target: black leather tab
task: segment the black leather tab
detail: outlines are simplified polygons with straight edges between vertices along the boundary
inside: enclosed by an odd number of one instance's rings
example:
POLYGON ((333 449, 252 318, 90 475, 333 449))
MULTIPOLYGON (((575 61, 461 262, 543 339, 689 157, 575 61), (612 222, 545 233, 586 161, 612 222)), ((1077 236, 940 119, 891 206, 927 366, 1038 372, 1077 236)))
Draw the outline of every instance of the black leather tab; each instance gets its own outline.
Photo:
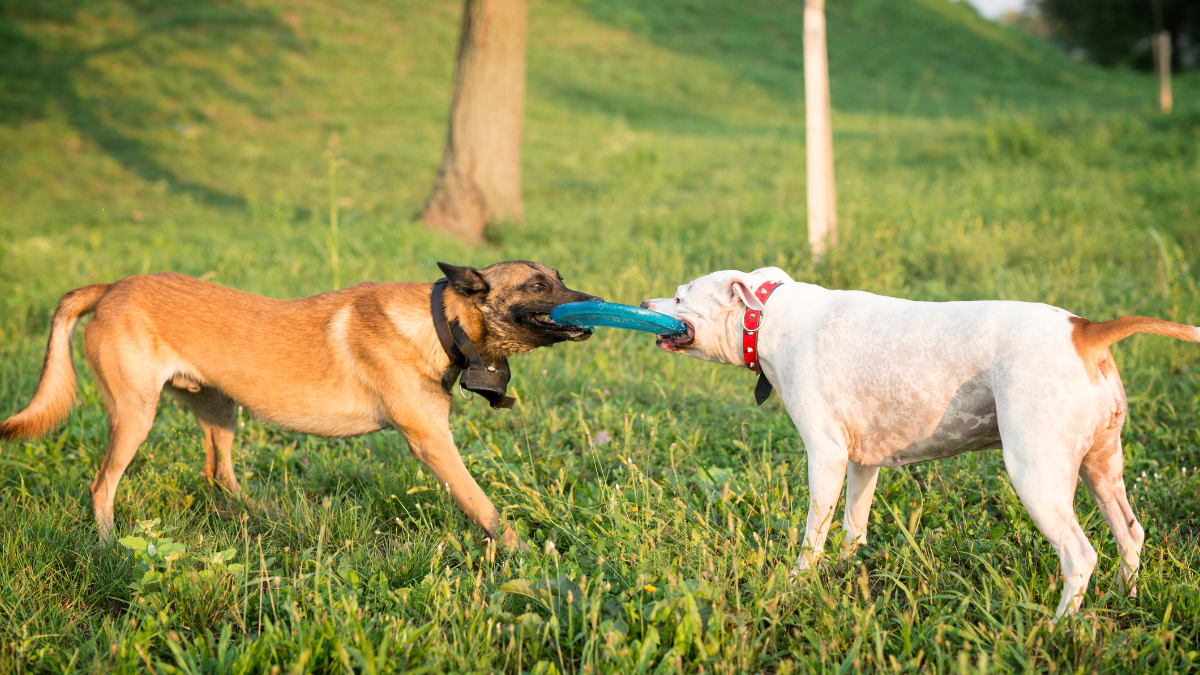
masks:
POLYGON ((515 399, 505 396, 511 375, 505 359, 495 366, 485 366, 479 356, 473 345, 457 325, 452 330, 456 338, 462 338, 459 344, 470 361, 470 366, 460 375, 460 386, 464 389, 479 394, 489 401, 493 409, 511 409, 515 404, 515 399))
POLYGON ((489 366, 485 369, 470 368, 462 372, 459 385, 464 389, 479 394, 489 401, 493 408, 512 408, 516 400, 506 396, 506 390, 509 377, 509 373, 494 366, 489 366))
POLYGON ((771 395, 773 388, 765 373, 760 372, 758 381, 754 391, 755 398, 757 405, 761 406, 771 395))

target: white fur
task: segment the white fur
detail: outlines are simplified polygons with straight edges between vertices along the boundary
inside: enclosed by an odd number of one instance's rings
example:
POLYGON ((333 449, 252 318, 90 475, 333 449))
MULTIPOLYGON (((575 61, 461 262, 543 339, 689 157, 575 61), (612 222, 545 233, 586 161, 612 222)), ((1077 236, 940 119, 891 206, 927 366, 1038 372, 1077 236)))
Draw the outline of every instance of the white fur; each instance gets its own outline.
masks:
POLYGON ((787 281, 767 299, 758 345, 760 363, 800 433, 808 454, 811 501, 798 569, 810 568, 822 553, 844 477, 849 477, 844 522, 849 547, 865 542, 869 511, 879 468, 926 461, 970 451, 1000 448, 1013 486, 1033 520, 1058 551, 1065 581, 1056 617, 1077 610, 1098 557, 1075 519, 1073 498, 1078 477, 1082 475, 1116 537, 1122 556, 1122 580, 1132 592, 1144 536, 1125 495, 1119 437, 1126 407, 1124 391, 1115 367, 1093 382, 1072 342, 1071 313, 1048 305, 1019 302, 917 302, 854 291, 836 291, 795 281, 776 267, 749 272, 725 271, 707 275, 679 288, 675 298, 648 300, 643 306, 687 321, 695 331, 692 345, 660 344, 664 349, 708 361, 743 366, 741 321, 748 297, 763 281, 787 281))

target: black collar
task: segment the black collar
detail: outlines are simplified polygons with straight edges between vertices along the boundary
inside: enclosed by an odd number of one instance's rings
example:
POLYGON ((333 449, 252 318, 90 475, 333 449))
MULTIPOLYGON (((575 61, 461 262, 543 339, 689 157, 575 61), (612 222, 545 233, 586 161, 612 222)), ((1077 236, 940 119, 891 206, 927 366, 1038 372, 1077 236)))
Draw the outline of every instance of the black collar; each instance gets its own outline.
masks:
MULTIPOLYGON (((434 284, 431 295, 431 316, 440 342, 452 365, 461 370, 460 388, 479 394, 488 400, 493 409, 511 409, 517 401, 506 395, 510 375, 506 359, 502 359, 498 365, 485 365, 474 344, 457 322, 449 323, 446 317, 442 295, 449 282, 444 277, 434 284)), ((450 379, 448 383, 444 381, 444 386, 452 385, 455 379, 450 379)))

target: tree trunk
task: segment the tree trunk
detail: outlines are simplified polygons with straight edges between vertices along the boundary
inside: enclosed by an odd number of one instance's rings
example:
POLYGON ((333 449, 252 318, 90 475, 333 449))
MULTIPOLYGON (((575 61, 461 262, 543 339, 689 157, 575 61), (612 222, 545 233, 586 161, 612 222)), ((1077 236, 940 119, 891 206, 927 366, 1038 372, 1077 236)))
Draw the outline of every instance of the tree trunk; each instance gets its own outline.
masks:
POLYGON ((1173 106, 1171 82, 1172 59, 1171 52, 1171 34, 1165 29, 1155 34, 1152 39, 1152 48, 1154 56, 1154 60, 1158 76, 1160 109, 1165 114, 1169 114, 1173 106))
POLYGON ((442 160, 432 192, 423 209, 423 219, 430 228, 452 232, 469 243, 480 243, 487 223, 522 218, 520 149, 525 87, 525 59, 527 32, 527 0, 465 0, 448 131, 442 160))
POLYGON ((827 57, 824 0, 805 0, 803 48, 804 52, 807 166, 806 170, 808 227, 809 240, 814 260, 818 260, 829 246, 837 243, 837 222, 832 143, 831 108, 827 57))

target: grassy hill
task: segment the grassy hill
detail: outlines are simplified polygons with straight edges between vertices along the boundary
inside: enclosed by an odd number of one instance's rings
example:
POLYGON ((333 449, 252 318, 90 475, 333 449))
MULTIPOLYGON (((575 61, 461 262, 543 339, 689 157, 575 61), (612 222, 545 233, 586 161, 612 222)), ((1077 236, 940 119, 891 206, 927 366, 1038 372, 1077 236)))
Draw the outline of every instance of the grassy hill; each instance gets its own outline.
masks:
MULTIPOLYGON (((444 139, 460 2, 0 1, 0 415, 21 408, 37 383, 49 314, 61 294, 82 285, 165 268, 282 298, 330 290, 324 151, 335 133, 348 166, 339 172, 342 280, 434 280, 437 260, 463 264, 529 257, 559 268, 572 286, 632 304, 713 269, 779 265, 803 281, 929 300, 999 298, 1048 302, 1097 320, 1131 312, 1200 324, 1195 271, 1200 262, 1200 80, 1178 79, 1175 114, 1157 114, 1152 79, 1072 62, 1050 46, 981 19, 968 5, 937 0, 845 0, 827 8, 842 244, 820 266, 810 263, 805 230, 801 3, 778 0, 532 2, 524 153, 526 220, 495 227, 475 250, 412 221, 430 186, 444 139)), ((406 669, 590 672, 719 671, 950 669, 1183 671, 1195 667, 1200 594, 1200 478, 1200 348, 1155 337, 1133 337, 1115 349, 1132 406, 1125 441, 1134 506, 1149 532, 1139 599, 1117 597, 1112 539, 1082 490, 1077 509, 1101 558, 1079 625, 1051 630, 1045 607, 1056 603, 1057 560, 1010 490, 997 452, 882 473, 868 548, 795 584, 787 579, 807 498, 804 451, 777 399, 755 408, 748 374, 656 353, 646 337, 608 330, 589 341, 515 359, 518 410, 500 414, 457 402, 453 431, 475 475, 539 551, 494 559, 391 431, 343 442, 292 435, 246 419, 234 454, 249 499, 235 502, 202 482, 198 427, 170 400, 122 484, 116 511, 120 529, 158 517, 189 550, 167 595, 138 594, 127 585, 140 575, 126 549, 97 545, 86 495, 108 433, 95 388, 84 374, 80 404, 63 430, 40 442, 5 444, 0 467, 0 670, 219 670, 224 661, 326 671, 356 668, 406 669), (253 572, 212 564, 211 552, 230 548, 253 572), (279 585, 242 587, 242 575, 279 577, 279 585), (601 429, 617 439, 601 448, 586 440, 601 429)))

